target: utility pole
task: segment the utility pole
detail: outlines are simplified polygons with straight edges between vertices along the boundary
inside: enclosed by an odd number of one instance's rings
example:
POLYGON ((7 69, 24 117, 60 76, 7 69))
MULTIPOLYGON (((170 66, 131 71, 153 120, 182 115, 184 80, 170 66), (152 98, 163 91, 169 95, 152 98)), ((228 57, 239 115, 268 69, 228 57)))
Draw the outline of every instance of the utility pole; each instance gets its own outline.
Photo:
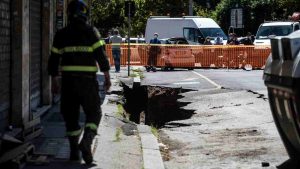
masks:
POLYGON ((130 75, 130 55, 131 53, 130 48, 130 44, 131 28, 131 3, 133 3, 129 0, 128 5, 128 78, 130 75))
POLYGON ((189 0, 189 16, 193 16, 193 0, 189 0))

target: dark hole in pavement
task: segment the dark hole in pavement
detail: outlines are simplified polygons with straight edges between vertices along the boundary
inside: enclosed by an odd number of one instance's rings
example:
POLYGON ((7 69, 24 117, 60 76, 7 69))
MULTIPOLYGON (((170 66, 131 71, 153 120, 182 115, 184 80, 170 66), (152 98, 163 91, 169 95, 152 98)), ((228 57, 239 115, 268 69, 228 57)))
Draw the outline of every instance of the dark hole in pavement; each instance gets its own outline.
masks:
POLYGON ((164 127, 167 128, 182 127, 187 127, 191 126, 191 124, 177 123, 175 122, 172 122, 165 124, 164 127))
POLYGON ((165 124, 164 127, 165 128, 169 128, 184 127, 195 126, 199 126, 202 124, 198 123, 189 123, 189 124, 174 122, 169 122, 165 124))
POLYGON ((124 84, 123 85, 123 89, 125 100, 124 108, 126 112, 130 114, 130 120, 139 123, 140 121, 140 116, 141 112, 145 112, 145 125, 152 125, 156 127, 160 127, 164 126, 167 122, 186 119, 190 118, 194 114, 194 110, 186 110, 181 108, 191 103, 185 102, 180 102, 177 100, 183 98, 183 96, 179 94, 191 91, 193 90, 178 88, 174 88, 154 86, 142 86, 131 88, 124 84))

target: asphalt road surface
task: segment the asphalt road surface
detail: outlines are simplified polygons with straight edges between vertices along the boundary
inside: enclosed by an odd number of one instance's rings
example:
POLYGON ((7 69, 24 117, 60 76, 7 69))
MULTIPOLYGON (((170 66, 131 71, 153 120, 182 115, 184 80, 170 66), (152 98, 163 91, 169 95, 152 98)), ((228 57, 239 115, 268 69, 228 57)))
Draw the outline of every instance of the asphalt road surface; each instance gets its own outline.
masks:
POLYGON ((259 70, 250 71, 218 69, 210 70, 201 69, 192 71, 183 70, 179 70, 167 72, 163 71, 144 73, 145 77, 142 82, 143 85, 178 87, 193 89, 194 91, 182 94, 184 97, 179 102, 190 102, 184 109, 189 110, 194 110, 194 115, 190 118, 166 123, 160 130, 160 140, 162 144, 162 153, 164 157, 164 164, 167 169, 238 169, 275 168, 288 159, 287 155, 275 126, 269 106, 268 100, 266 96, 267 92, 262 79, 263 71, 259 70))
POLYGON ((211 89, 220 86, 227 89, 238 90, 254 90, 252 91, 266 90, 262 77, 263 77, 263 70, 255 70, 251 71, 239 70, 215 69, 197 69, 192 71, 188 71, 184 69, 180 69, 173 71, 160 71, 153 73, 154 72, 145 73, 146 78, 141 82, 145 85, 156 85, 174 87, 180 87, 194 89, 198 90, 207 89, 211 89))
POLYGON ((240 90, 251 90, 253 91, 266 90, 266 88, 263 81, 263 70, 255 70, 251 71, 239 70, 214 69, 216 70, 195 70, 195 72, 199 73, 215 82, 223 87, 227 89, 240 90))

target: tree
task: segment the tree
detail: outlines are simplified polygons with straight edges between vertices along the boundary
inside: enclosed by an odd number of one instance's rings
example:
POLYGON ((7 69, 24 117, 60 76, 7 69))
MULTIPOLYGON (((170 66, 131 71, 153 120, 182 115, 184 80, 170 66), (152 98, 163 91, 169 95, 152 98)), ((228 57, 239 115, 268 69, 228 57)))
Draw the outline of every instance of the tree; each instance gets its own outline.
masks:
MULTIPOLYGON (((150 16, 166 16, 168 15, 172 17, 186 15, 188 12, 188 1, 184 0, 134 0, 136 7, 136 11, 135 15, 132 19, 132 34, 135 35, 144 34, 145 29, 147 20, 150 16)), ((106 0, 102 1, 96 0, 92 0, 92 20, 94 24, 104 36, 110 29, 118 27, 121 31, 123 37, 127 33, 128 29, 127 31, 128 20, 124 12, 124 0, 112 0, 110 1, 106 0)))
MULTIPOLYGON (((300 11, 300 5, 299 0, 194 0, 194 14, 198 16, 209 17, 217 21, 226 32, 230 25, 230 9, 235 8, 237 4, 239 7, 243 8, 244 12, 243 21, 244 19, 244 29, 241 29, 241 35, 249 32, 256 33, 258 26, 266 20, 270 20, 287 19, 289 15, 296 11, 300 11)), ((135 15, 132 19, 132 34, 135 35, 144 34, 147 20, 150 16, 162 16, 179 17, 188 14, 188 0, 133 0, 136 5, 136 11, 135 15)), ((124 37, 127 33, 128 20, 124 10, 124 0, 92 0, 92 19, 95 26, 100 30, 101 34, 105 36, 112 28, 118 28, 124 37)))
POLYGON ((92 22, 99 30, 102 35, 106 36, 107 33, 113 28, 122 28, 124 24, 124 18, 125 20, 124 11, 124 1, 122 0, 100 0, 102 1, 96 0, 92 0, 92 15, 91 13, 92 18, 92 22))
POLYGON ((248 32, 256 33, 258 26, 266 20, 270 21, 279 20, 287 20, 289 15, 292 15, 292 13, 300 9, 300 4, 299 6, 298 0, 222 0, 218 5, 213 13, 213 18, 215 18, 224 30, 228 29, 230 25, 230 9, 234 8, 237 4, 244 9, 244 14, 243 18, 244 22, 244 28, 242 34, 248 32))

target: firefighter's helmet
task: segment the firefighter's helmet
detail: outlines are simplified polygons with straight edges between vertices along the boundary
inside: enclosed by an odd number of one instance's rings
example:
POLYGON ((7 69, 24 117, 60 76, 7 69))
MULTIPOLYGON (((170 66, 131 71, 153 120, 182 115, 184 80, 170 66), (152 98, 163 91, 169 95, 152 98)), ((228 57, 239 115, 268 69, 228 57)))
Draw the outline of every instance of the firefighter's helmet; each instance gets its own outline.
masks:
POLYGON ((78 19, 82 20, 87 21, 89 14, 89 9, 87 5, 84 1, 85 0, 74 0, 70 2, 68 6, 68 16, 70 20, 74 19, 78 19))

